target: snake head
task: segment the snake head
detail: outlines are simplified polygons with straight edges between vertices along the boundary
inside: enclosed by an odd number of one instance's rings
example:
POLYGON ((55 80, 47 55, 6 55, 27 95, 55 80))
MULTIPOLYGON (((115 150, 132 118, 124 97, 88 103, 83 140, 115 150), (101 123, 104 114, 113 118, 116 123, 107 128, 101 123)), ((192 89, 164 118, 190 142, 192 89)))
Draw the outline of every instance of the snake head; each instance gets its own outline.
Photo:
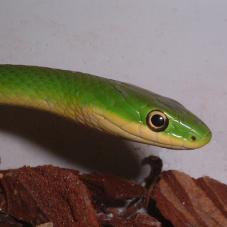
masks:
POLYGON ((115 93, 116 100, 112 106, 105 110, 95 110, 100 119, 98 124, 104 131, 121 136, 125 138, 139 142, 172 149, 194 149, 199 148, 207 144, 211 140, 212 134, 210 130, 205 123, 175 100, 162 96, 130 84, 114 82, 112 85, 117 92, 118 96, 115 93))

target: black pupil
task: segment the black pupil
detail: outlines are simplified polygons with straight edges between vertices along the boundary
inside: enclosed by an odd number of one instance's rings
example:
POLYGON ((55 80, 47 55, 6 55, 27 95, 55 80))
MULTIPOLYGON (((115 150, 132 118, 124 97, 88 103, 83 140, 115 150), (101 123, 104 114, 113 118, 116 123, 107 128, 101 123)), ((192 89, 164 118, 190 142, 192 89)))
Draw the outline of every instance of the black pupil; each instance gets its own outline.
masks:
POLYGON ((162 127, 164 125, 165 121, 165 120, 161 115, 157 114, 156 114, 152 116, 151 120, 152 124, 156 127, 162 127))

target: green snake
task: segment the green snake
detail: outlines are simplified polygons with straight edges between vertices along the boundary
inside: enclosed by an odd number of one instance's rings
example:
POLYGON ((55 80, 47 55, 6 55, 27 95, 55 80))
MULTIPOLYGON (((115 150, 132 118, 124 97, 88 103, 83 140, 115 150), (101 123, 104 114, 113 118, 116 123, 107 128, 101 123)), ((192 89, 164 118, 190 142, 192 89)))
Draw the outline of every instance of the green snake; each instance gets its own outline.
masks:
POLYGON ((73 120, 74 121, 110 134, 122 137, 130 140, 162 147, 174 149, 193 149, 201 147, 208 143, 211 138, 211 132, 207 126, 196 116, 175 100, 165 97, 133 85, 88 74, 84 73, 34 66, 10 65, 0 65, 0 103, 38 109, 54 113, 73 120))

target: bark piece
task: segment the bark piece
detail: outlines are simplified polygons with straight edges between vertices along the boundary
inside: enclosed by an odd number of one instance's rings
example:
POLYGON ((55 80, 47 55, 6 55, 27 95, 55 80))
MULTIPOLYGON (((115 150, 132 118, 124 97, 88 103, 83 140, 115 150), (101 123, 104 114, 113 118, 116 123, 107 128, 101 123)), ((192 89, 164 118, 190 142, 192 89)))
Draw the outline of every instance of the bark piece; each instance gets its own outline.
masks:
MULTIPOLYGON (((159 181, 154 185, 152 181, 156 181, 155 173, 150 183, 150 188, 146 188, 134 183, 115 176, 100 174, 90 174, 80 175, 77 171, 50 166, 43 166, 34 168, 26 167, 15 170, 0 171, 0 209, 8 215, 0 215, 0 227, 3 222, 7 226, 13 222, 20 226, 45 226, 52 225, 55 227, 83 227, 87 226, 94 227, 98 226, 119 227, 160 227, 162 222, 165 227, 171 225, 163 219, 159 219, 155 212, 150 210, 150 215, 146 213, 148 199, 151 195, 152 201, 156 200, 156 204, 163 216, 169 220, 175 227, 202 226, 210 227, 216 226, 227 227, 227 186, 213 179, 206 177, 195 179, 179 171, 166 171, 161 173, 159 181)), ((159 174, 160 164, 158 166, 156 173, 159 174)))
POLYGON ((197 180, 181 172, 177 171, 164 171, 160 177, 160 181, 156 185, 152 193, 152 197, 156 202, 156 204, 159 209, 164 217, 171 221, 172 224, 177 227, 196 226, 206 227, 221 226, 219 227, 227 226, 227 202, 226 204, 227 196, 227 186, 219 182, 208 177, 199 178, 197 180))
POLYGON ((126 200, 132 198, 142 197, 146 193, 146 189, 143 187, 133 182, 111 175, 106 175, 98 173, 95 173, 91 174, 85 174, 81 176, 81 178, 85 184, 89 187, 92 192, 98 196, 104 197, 109 200, 113 201, 118 200, 126 200))
POLYGON ((160 226, 160 223, 149 215, 141 214, 137 211, 145 205, 144 201, 148 194, 147 189, 135 183, 116 177, 110 175, 96 174, 90 174, 80 175, 77 171, 50 166, 42 166, 34 168, 24 167, 19 169, 2 171, 0 173, 0 209, 19 220, 28 222, 33 226, 45 226, 52 225, 56 227, 88 227, 105 226, 105 224, 116 227, 126 226, 142 226, 140 227, 160 226), (99 205, 95 209, 93 204, 99 205), (115 206, 116 204, 121 206, 122 207, 115 206))
POLYGON ((54 226, 64 227, 79 226, 83 227, 90 226, 99 226, 96 216, 96 213, 90 199, 90 194, 86 187, 77 175, 68 170, 50 166, 45 166, 34 168, 26 167, 16 170, 6 172, 0 182, 1 187, 4 193, 4 199, 1 194, 0 208, 9 214, 17 218, 17 219, 26 221, 34 225, 36 225, 48 222, 53 222, 54 226))

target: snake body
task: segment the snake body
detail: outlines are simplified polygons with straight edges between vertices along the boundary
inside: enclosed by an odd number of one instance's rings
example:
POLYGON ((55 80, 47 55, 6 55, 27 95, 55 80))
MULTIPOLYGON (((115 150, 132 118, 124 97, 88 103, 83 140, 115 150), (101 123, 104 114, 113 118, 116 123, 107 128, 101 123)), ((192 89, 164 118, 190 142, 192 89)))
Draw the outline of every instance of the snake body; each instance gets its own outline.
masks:
POLYGON ((3 104, 20 106, 39 109, 51 112, 62 116, 96 129, 131 140, 143 143, 151 144, 162 147, 177 149, 193 149, 198 148, 208 143, 211 138, 211 133, 209 129, 201 120, 179 103, 171 99, 132 85, 84 73, 34 66, 10 65, 0 65, 0 103, 3 104))

